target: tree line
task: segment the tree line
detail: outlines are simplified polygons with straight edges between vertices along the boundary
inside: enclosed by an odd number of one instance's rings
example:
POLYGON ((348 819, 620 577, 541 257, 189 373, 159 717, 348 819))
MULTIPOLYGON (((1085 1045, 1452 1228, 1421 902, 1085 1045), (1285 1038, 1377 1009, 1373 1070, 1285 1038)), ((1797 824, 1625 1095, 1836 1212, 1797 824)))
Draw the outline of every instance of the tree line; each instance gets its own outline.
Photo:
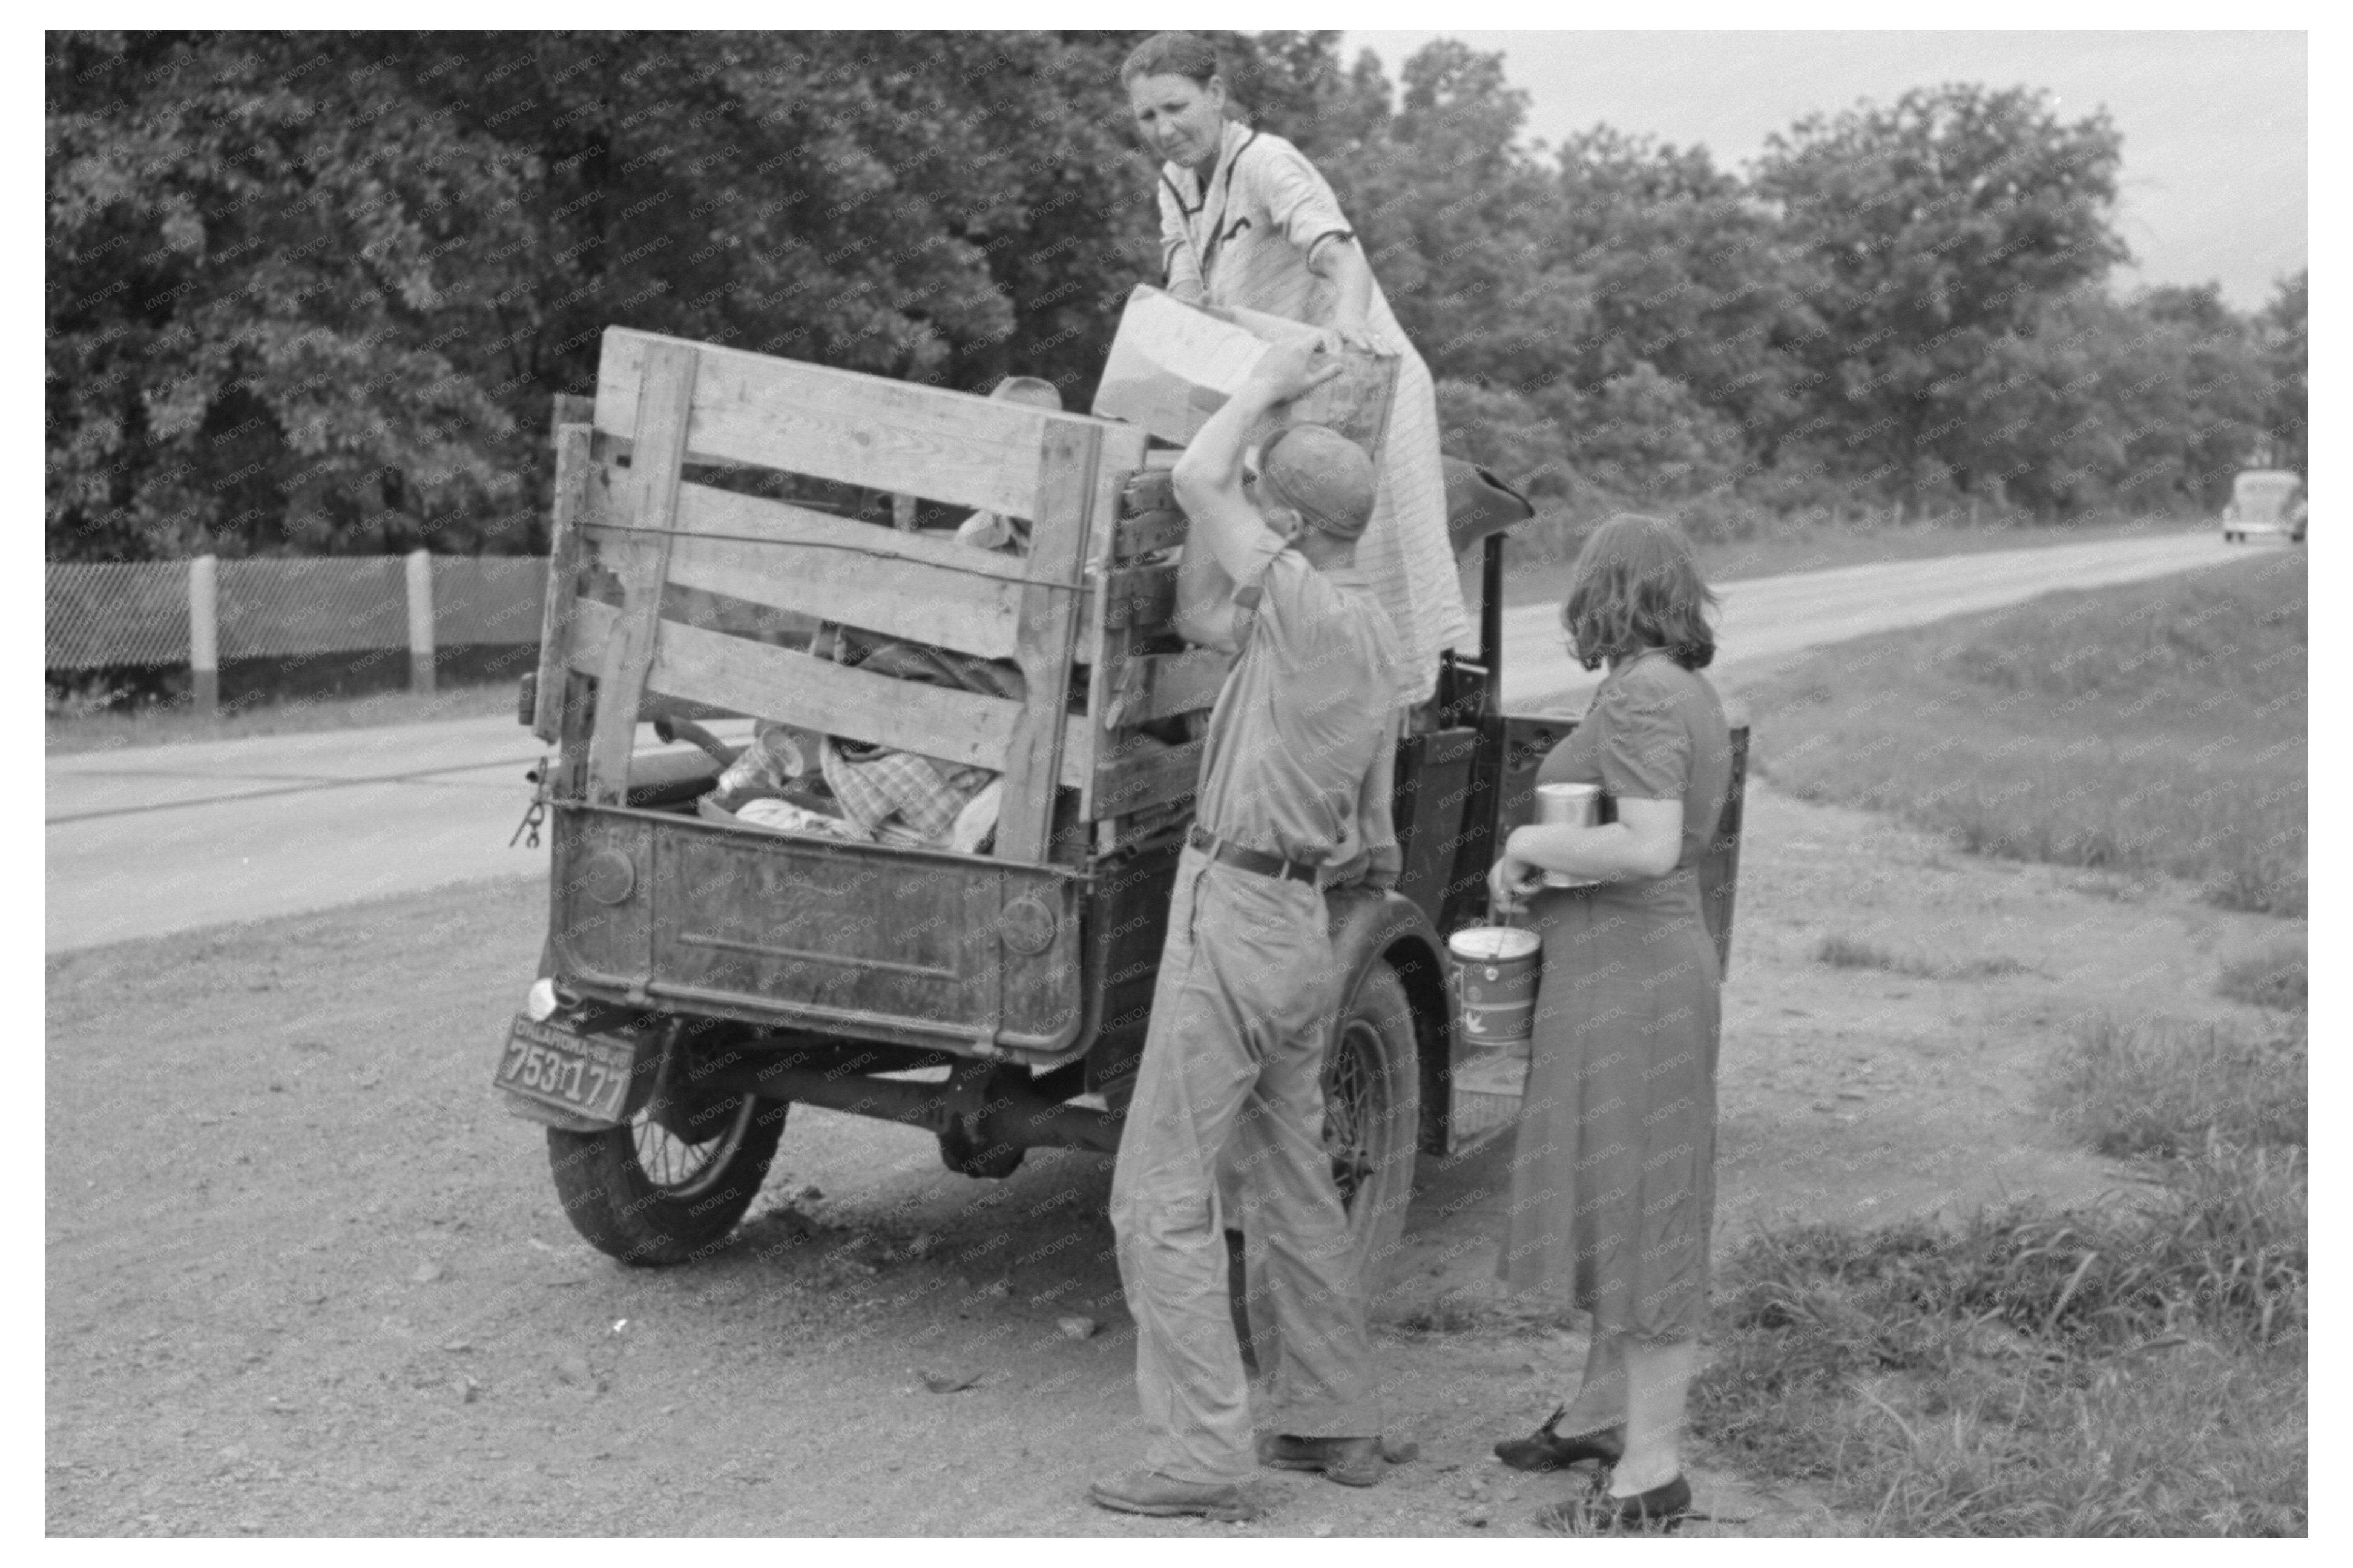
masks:
MULTIPOLYGON (((85 33, 47 38, 46 542, 50 559, 543 548, 549 394, 593 391, 599 334, 617 323, 968 390, 1014 373, 1047 376, 1085 408, 1127 291, 1158 270, 1154 165, 1131 132, 1116 66, 1140 33, 85 33)), ((2065 520, 2099 508, 2211 508, 2249 461, 2305 464, 2305 274, 2247 315, 2210 285, 2114 292, 2120 137, 2104 113, 2064 122, 2037 92, 1951 84, 1796 123, 1742 174, 1718 168, 1706 152, 1599 126, 1549 150, 1522 143, 1526 103, 1499 56, 1438 40, 1388 78, 1369 53, 1344 62, 1335 33, 1219 34, 1243 113, 1299 144, 1331 177, 1401 322, 1438 376, 1446 440, 1565 509, 1635 503, 1674 513, 1702 535, 1841 497, 2065 520)))

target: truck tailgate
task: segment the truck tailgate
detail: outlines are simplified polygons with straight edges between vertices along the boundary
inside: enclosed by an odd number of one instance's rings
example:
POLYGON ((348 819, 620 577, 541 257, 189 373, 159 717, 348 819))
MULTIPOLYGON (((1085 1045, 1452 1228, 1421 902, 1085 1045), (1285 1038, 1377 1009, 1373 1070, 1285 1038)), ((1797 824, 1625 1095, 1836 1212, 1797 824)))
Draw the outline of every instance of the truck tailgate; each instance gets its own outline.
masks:
POLYGON ((587 989, 621 1000, 681 1001, 706 1011, 860 1038, 970 1051, 981 1044, 1045 1056, 1075 1043, 1082 1024, 1080 916, 1082 881, 1057 868, 806 836, 768 834, 663 813, 565 803, 556 808, 551 917, 560 970, 587 989))

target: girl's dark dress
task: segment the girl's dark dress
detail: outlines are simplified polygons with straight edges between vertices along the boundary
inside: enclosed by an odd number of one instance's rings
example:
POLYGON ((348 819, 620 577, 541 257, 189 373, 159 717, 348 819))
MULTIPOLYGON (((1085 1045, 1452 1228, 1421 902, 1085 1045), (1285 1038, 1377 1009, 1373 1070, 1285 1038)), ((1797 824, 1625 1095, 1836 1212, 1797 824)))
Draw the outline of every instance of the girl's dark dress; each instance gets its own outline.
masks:
POLYGON ((1696 867, 1715 832, 1730 782, 1730 735, 1720 700, 1706 679, 1653 650, 1623 663, 1603 682, 1584 721, 1545 760, 1537 782, 1600 782, 1609 797, 1683 800, 1683 847, 1676 868, 1662 878, 1536 893, 1529 918, 1545 943, 1529 1080, 1519 1123, 1500 1277, 1510 1290, 1567 1290, 1574 1306, 1593 1313, 1598 1330, 1663 1341, 1696 1338, 1704 1317, 1713 1208, 1720 966, 1702 916, 1696 867))

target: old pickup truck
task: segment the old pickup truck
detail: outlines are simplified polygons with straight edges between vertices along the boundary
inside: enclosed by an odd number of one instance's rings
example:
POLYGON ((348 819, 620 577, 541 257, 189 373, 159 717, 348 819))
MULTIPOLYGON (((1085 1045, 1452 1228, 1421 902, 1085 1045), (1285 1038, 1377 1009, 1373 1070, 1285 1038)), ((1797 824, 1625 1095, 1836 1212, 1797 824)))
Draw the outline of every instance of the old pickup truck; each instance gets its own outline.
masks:
MULTIPOLYGON (((1170 634, 1175 567, 1187 524, 1167 503, 1166 461, 1137 428, 616 328, 604 335, 595 403, 559 416, 552 552, 540 666, 526 686, 527 721, 554 751, 534 777, 552 834, 549 928, 540 976, 501 1046, 493 1078, 515 1112, 544 1125, 556 1192, 580 1234, 627 1264, 679 1265, 721 1245, 756 1196, 795 1104, 885 1118, 934 1135, 947 1166, 979 1179, 1008 1176, 1031 1146, 1115 1151, 1143 1039, 1200 749, 1188 719, 1212 705, 1228 662, 1170 634), (992 844, 974 854, 767 829, 696 810, 727 753, 638 753, 639 725, 689 726, 746 716, 999 772, 1003 793, 992 844), (815 656, 774 617, 823 622, 1018 667, 1018 696, 920 683, 815 656), (987 510, 1032 522, 1027 556, 976 550, 929 531, 849 516, 823 498, 852 487, 897 499, 901 524, 941 508, 987 510)), ((1335 887, 1326 896, 1347 1001, 1325 1051, 1326 1143, 1362 1257, 1375 1264, 1399 1244, 1419 1152, 1454 1152, 1508 1121, 1517 1088, 1457 1032, 1443 934, 1481 921, 1498 828, 1531 818, 1535 768, 1572 721, 1501 713, 1503 534, 1524 503, 1457 515, 1459 551, 1481 550, 1478 658, 1444 654, 1437 690, 1397 752, 1394 801, 1404 869, 1394 891, 1335 887)), ((1727 957, 1742 809, 1736 786, 1703 875, 1713 934, 1727 957)))

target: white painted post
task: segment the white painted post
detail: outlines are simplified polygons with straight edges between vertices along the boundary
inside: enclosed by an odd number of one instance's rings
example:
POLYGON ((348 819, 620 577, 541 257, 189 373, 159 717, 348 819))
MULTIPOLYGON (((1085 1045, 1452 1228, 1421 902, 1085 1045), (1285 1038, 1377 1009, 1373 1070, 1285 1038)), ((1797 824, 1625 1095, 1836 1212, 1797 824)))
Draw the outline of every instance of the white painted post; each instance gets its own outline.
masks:
POLYGON ((410 685, 413 693, 430 695, 435 690, 435 647, 431 557, 429 552, 419 548, 405 557, 410 663, 410 685))
POLYGON ((218 715, 218 675, 216 557, 205 554, 189 561, 188 586, 190 618, 190 660, 193 705, 197 713, 208 717, 218 715))

